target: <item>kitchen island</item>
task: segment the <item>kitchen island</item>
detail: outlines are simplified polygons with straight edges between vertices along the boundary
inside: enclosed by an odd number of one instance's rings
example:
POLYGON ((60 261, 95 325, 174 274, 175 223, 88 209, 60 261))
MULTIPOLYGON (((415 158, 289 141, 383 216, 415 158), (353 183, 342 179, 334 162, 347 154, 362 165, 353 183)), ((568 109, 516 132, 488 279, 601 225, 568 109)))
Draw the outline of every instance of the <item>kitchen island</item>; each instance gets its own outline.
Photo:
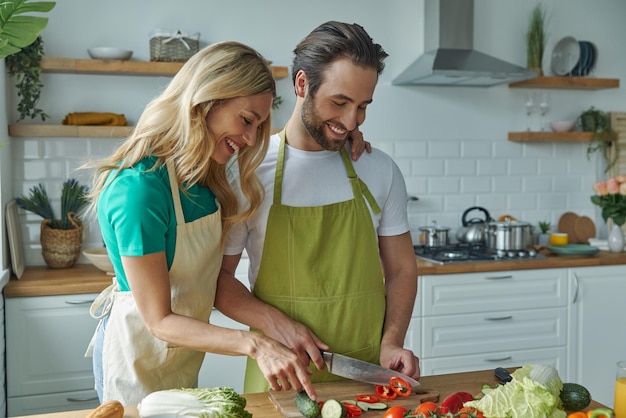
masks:
MULTIPOLYGON (((492 369, 483 371, 461 373, 433 376, 425 376, 420 380, 422 388, 431 390, 438 391, 440 395, 440 401, 450 394, 457 391, 465 391, 474 394, 480 393, 481 388, 484 383, 494 386, 497 382, 492 369)), ((256 418, 280 417, 281 416, 271 401, 267 393, 246 394, 247 404, 246 409, 256 418)), ((29 418, 85 418, 91 410, 82 410, 36 415, 30 415, 29 418)), ((124 418, 137 418, 139 417, 136 407, 127 407, 125 411, 124 418)), ((383 416, 385 411, 369 411, 361 416, 364 418, 383 416)), ((592 400, 589 409, 605 406, 592 400)))

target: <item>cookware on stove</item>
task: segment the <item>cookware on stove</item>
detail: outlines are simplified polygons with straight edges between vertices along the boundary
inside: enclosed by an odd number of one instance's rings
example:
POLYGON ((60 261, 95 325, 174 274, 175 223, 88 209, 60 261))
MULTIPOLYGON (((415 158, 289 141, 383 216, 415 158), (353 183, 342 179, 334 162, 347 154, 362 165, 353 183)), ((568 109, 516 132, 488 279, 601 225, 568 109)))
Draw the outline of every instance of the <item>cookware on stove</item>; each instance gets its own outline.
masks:
POLYGON ((533 242, 532 229, 531 223, 518 221, 509 221, 499 222, 491 221, 487 227, 487 246, 492 249, 506 251, 510 251, 525 250, 532 246, 533 242))
POLYGON ((449 242, 449 227, 439 226, 436 221, 432 221, 432 226, 424 226, 419 228, 420 232, 420 243, 427 247, 437 247, 446 246, 449 242))
POLYGON ((486 231, 487 225, 492 219, 488 211, 484 207, 474 206, 476 207, 471 207, 464 211, 461 218, 462 226, 457 232, 457 239, 461 242, 473 244, 484 244, 486 241, 486 231), (476 217, 468 219, 468 215, 474 211, 479 211, 483 213, 483 218, 476 217))

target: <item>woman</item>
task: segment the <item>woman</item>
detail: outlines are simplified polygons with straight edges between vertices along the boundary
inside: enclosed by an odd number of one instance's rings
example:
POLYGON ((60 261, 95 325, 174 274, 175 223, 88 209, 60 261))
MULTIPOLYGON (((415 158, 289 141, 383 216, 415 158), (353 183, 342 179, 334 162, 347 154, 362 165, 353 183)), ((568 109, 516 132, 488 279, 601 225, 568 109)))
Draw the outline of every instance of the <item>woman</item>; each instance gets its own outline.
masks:
POLYGON ((250 216, 260 204, 264 192, 254 172, 267 150, 270 127, 270 108, 276 92, 271 70, 263 58, 253 49, 235 42, 223 42, 204 48, 187 61, 162 94, 147 106, 131 136, 109 157, 96 163, 91 199, 95 207, 103 239, 115 269, 114 284, 101 294, 92 307, 92 315, 102 318, 92 341, 96 386, 101 402, 114 399, 126 405, 135 405, 151 391, 195 386, 205 352, 250 356, 258 361, 273 389, 286 389, 303 387, 315 395, 305 367, 287 347, 261 334, 217 327, 209 323, 222 256, 223 238, 234 223, 250 216), (236 199, 228 183, 226 165, 235 156, 241 172, 241 186, 249 200, 249 207, 239 213, 236 199))

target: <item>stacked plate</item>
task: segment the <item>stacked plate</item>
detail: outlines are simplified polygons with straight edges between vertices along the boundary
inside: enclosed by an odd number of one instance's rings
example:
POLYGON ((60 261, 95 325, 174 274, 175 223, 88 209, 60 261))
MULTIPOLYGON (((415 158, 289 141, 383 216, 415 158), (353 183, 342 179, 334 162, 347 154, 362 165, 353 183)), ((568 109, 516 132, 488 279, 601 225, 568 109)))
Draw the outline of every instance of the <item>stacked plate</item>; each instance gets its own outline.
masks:
POLYGON ((555 74, 561 76, 587 76, 595 64, 597 56, 597 51, 595 45, 588 41, 578 41, 570 35, 561 39, 555 46, 552 53, 552 69, 555 74))

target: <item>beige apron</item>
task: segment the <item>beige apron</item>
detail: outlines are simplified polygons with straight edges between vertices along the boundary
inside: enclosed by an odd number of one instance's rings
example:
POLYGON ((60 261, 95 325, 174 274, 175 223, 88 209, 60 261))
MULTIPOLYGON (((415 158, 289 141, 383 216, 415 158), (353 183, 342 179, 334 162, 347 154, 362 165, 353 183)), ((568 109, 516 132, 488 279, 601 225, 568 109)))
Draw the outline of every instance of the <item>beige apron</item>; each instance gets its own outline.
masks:
MULTIPOLYGON (((352 200, 316 207, 289 207, 281 204, 282 184, 285 148, 285 133, 283 129, 277 160, 273 203, 268 218, 266 235, 260 267, 253 291, 256 297, 276 307, 293 319, 309 327, 333 351, 378 364, 385 311, 385 288, 376 235, 366 200, 375 212, 379 213, 380 209, 367 187, 357 176, 344 148, 340 151, 354 195, 352 200)), ((269 387, 256 362, 249 358, 244 389, 246 393, 266 391, 269 387)), ((340 380, 324 371, 320 372, 312 365, 312 382, 340 380)))
MULTIPOLYGON (((157 390, 196 386, 198 375, 205 353, 167 343, 154 337, 147 329, 138 311, 131 292, 119 292, 116 283, 108 288, 97 298, 92 307, 92 316, 97 317, 109 316, 104 339, 103 352, 104 392, 102 401, 117 400, 126 405, 135 405, 148 394, 157 390), (95 314, 103 303, 107 305, 99 316, 95 314)), ((167 164, 177 223, 177 234, 175 256, 169 272, 171 288, 171 306, 173 312, 205 322, 209 320, 215 296, 217 277, 221 265, 222 255, 219 246, 222 228, 219 209, 214 213, 189 223, 185 223, 175 172, 172 165, 167 164)))

